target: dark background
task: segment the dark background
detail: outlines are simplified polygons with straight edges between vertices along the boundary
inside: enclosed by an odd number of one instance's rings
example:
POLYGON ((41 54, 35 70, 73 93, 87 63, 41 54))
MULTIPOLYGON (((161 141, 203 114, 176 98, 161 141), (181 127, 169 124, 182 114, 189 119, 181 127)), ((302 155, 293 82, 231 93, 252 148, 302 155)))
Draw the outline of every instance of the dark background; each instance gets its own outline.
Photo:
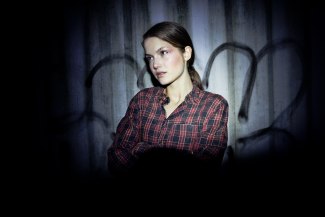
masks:
MULTIPOLYGON (((87 192, 93 192, 97 193, 109 189, 111 181, 101 174, 89 172, 80 174, 71 156, 76 154, 71 152, 70 143, 60 143, 59 150, 51 140, 56 135, 61 136, 67 128, 63 127, 53 114, 53 110, 63 111, 67 108, 70 99, 61 94, 67 91, 68 85, 67 75, 66 38, 71 20, 71 13, 83 13, 91 3, 86 1, 78 2, 71 2, 52 1, 42 3, 26 4, 26 11, 23 5, 9 26, 16 31, 13 43, 20 48, 14 57, 11 66, 12 71, 18 69, 19 73, 9 73, 12 77, 16 91, 9 90, 10 94, 10 100, 16 109, 6 106, 10 111, 14 111, 14 117, 19 120, 10 122, 14 133, 10 137, 15 150, 6 163, 9 167, 10 177, 14 177, 18 184, 31 195, 36 190, 41 190, 42 196, 55 194, 67 188, 73 193, 78 192, 81 188, 87 192), (53 95, 56 99, 61 98, 53 103, 53 95), (52 82, 53 77, 58 80, 52 82)), ((321 184, 321 178, 323 158, 323 150, 322 145, 323 141, 324 105, 324 56, 323 52, 324 44, 324 9, 319 4, 312 1, 287 1, 290 10, 298 12, 294 16, 298 17, 303 16, 303 25, 305 41, 304 48, 308 87, 308 112, 311 114, 308 127, 308 139, 302 142, 303 149, 295 157, 293 162, 284 162, 289 164, 293 163, 295 171, 287 182, 277 182, 277 186, 288 188, 294 191, 296 183, 301 186, 296 190, 308 189, 302 192, 318 191, 321 184)), ((240 186, 236 180, 230 180, 227 186, 240 186)), ((254 173, 255 177, 246 183, 253 181, 251 186, 257 186, 258 181, 254 178, 259 175, 254 173)), ((239 172, 239 176, 245 184, 245 175, 239 172)), ((280 176, 273 179, 281 180, 280 176)), ((4 95, 9 95, 7 90, 4 95)), ((77 160, 82 163, 82 158, 77 160)))

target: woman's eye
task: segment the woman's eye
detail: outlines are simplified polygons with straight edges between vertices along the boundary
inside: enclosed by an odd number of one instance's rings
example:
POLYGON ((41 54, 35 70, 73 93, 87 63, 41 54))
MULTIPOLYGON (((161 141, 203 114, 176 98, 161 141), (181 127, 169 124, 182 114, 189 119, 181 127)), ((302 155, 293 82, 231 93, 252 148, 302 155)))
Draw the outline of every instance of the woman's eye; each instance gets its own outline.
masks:
POLYGON ((150 56, 146 56, 145 59, 149 62, 151 62, 153 59, 154 58, 150 56))
POLYGON ((164 50, 162 50, 161 53, 162 56, 168 53, 168 51, 164 50))

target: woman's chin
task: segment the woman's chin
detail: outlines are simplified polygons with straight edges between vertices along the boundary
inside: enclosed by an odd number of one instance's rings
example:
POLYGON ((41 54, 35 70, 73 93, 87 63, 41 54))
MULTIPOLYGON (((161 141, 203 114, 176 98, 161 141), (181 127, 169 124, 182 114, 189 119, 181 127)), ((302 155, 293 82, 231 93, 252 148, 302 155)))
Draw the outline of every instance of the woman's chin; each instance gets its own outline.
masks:
POLYGON ((162 79, 157 79, 159 83, 163 86, 165 86, 171 83, 167 81, 162 79))

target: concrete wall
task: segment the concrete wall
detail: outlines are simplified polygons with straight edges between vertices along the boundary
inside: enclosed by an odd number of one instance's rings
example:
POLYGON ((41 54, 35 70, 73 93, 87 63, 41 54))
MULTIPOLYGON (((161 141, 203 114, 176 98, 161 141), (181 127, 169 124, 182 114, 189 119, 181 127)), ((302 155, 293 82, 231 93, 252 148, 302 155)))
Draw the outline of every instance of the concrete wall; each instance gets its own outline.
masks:
POLYGON ((260 166, 253 170, 258 173, 267 173, 271 170, 272 159, 284 157, 293 150, 302 150, 310 137, 310 131, 312 127, 311 115, 310 94, 319 90, 312 90, 310 84, 312 74, 309 70, 310 37, 308 28, 309 8, 302 5, 292 6, 290 1, 255 1, 182 0, 170 1, 156 0, 136 1, 95 1, 62 5, 59 17, 61 21, 54 21, 56 34, 50 36, 52 57, 48 74, 45 79, 48 122, 44 123, 49 126, 44 141, 50 154, 50 173, 59 175, 63 173, 82 175, 92 174, 101 176, 106 173, 106 151, 112 142, 112 135, 115 131, 118 123, 125 113, 129 101, 139 90, 153 85, 149 74, 145 69, 143 58, 143 50, 141 45, 142 35, 151 25, 164 20, 175 21, 184 25, 191 35, 196 53, 195 67, 199 72, 207 91, 222 94, 228 101, 230 106, 229 127, 229 146, 233 151, 232 159, 242 160, 242 166, 251 159, 259 159, 260 166))

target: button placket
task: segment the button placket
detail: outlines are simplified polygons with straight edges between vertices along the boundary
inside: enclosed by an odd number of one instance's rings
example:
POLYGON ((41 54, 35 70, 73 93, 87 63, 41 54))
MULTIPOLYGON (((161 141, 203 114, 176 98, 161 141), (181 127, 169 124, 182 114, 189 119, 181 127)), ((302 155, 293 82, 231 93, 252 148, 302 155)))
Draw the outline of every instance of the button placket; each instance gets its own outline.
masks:
POLYGON ((163 146, 164 145, 163 142, 168 129, 168 119, 165 119, 162 124, 161 128, 162 130, 160 131, 159 138, 159 145, 163 146))

